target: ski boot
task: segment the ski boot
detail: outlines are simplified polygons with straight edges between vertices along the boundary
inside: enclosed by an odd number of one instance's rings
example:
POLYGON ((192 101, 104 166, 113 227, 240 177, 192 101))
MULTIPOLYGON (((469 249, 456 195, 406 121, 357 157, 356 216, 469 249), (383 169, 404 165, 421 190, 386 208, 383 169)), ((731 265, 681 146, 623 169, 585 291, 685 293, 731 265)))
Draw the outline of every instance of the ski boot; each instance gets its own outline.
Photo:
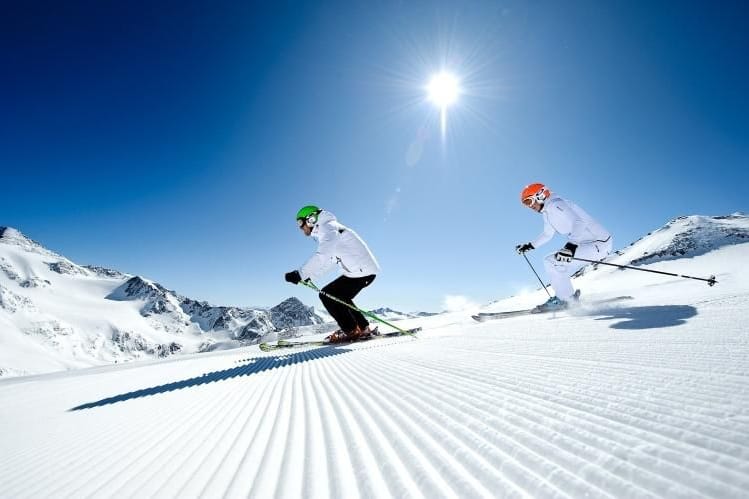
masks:
POLYGON ((338 329, 325 338, 325 341, 332 344, 335 343, 342 343, 351 341, 349 337, 349 333, 344 332, 340 329, 338 329))
POLYGON ((330 343, 347 343, 355 341, 362 339, 363 331, 357 326, 353 330, 346 332, 339 329, 327 337, 326 336, 326 340, 330 343))
POLYGON ((372 329, 368 326, 363 329, 358 326, 356 326, 354 330, 347 332, 341 330, 337 330, 326 338, 326 341, 333 343, 345 343, 369 339, 371 336, 379 334, 379 332, 376 327, 372 329))
POLYGON ((550 298, 544 303, 535 307, 532 311, 532 313, 540 313, 556 311, 560 311, 566 309, 569 305, 567 301, 558 298, 555 296, 550 298))
POLYGON ((359 335, 357 339, 369 339, 373 336, 381 335, 380 334, 377 327, 372 328, 368 325, 363 329, 356 327, 359 335))

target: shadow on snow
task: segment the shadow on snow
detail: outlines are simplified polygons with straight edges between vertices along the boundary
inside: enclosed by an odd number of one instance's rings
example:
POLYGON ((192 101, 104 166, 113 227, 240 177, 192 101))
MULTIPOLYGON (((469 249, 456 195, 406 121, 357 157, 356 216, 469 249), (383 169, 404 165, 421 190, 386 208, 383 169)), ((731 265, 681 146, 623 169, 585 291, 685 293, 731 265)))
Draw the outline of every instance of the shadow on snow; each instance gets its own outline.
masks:
POLYGON ((333 346, 267 357, 257 357, 244 360, 242 365, 229 369, 207 373, 197 377, 139 390, 80 405, 68 410, 75 411, 93 408, 139 398, 173 391, 243 376, 247 376, 290 365, 343 354, 352 351, 348 349, 333 346))
POLYGON ((685 324, 686 320, 697 315, 697 311, 695 307, 687 305, 663 305, 661 306, 626 307, 614 307, 598 310, 591 315, 602 316, 594 320, 622 320, 610 325, 611 328, 629 330, 660 328, 670 327, 685 324))

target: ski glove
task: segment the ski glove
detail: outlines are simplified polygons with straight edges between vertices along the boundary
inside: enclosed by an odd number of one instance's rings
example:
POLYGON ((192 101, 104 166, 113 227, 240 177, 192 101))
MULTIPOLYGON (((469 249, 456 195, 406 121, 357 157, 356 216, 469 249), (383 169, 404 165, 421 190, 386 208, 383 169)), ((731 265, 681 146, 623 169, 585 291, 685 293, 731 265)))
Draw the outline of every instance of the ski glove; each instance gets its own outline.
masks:
POLYGON ((296 285, 297 284, 302 280, 301 276, 298 270, 294 270, 285 274, 285 280, 288 282, 296 285))
POLYGON ((555 252, 555 257, 556 261, 561 262, 569 263, 571 262, 577 248, 577 245, 568 242, 565 246, 556 253, 555 252))
POLYGON ((527 252, 528 251, 535 249, 532 243, 528 242, 529 243, 521 244, 516 246, 516 250, 518 254, 523 254, 527 252))

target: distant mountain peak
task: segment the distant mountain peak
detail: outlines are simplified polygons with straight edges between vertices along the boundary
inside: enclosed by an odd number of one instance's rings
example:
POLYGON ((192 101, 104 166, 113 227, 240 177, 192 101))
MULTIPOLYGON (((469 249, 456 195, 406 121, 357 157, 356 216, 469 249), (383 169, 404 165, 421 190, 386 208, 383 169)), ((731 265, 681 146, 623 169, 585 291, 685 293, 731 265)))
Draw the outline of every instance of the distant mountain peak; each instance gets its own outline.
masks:
POLYGON ((39 244, 32 240, 16 229, 11 227, 0 226, 0 241, 7 244, 33 244, 37 246, 41 246, 39 244))
POLYGON ((319 324, 323 322, 322 318, 315 314, 314 308, 306 306, 297 297, 290 297, 270 309, 270 317, 273 324, 279 328, 285 328, 309 325, 319 324))
MULTIPOLYGON (((736 212, 729 215, 710 216, 702 215, 689 215, 677 217, 607 257, 605 261, 627 265, 638 265, 699 256, 732 244, 749 243, 749 216, 741 212, 736 212)), ((594 265, 583 267, 572 276, 577 277, 596 269, 594 265)))
POLYGON ((37 242, 28 237, 20 231, 14 228, 5 226, 0 226, 0 243, 17 246, 26 251, 56 257, 60 257, 57 254, 47 249, 37 242))
POLYGON ((370 311, 374 314, 385 318, 391 320, 407 319, 411 318, 428 317, 436 314, 437 313, 425 312, 403 312, 395 310, 389 307, 381 307, 370 311))
POLYGON ((749 242, 749 217, 739 212, 730 215, 718 216, 690 215, 678 217, 673 219, 663 226, 637 241, 622 251, 629 253, 630 263, 640 264, 686 257, 698 256, 728 245, 749 242))

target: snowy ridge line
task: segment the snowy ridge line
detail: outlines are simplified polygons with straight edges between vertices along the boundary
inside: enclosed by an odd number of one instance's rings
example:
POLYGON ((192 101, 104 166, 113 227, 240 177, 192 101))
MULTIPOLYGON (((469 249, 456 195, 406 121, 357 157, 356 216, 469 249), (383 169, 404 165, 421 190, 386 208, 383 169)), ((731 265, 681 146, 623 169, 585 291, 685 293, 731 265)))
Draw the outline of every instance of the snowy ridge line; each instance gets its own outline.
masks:
MULTIPOLYGON (((654 490, 650 491, 659 494, 665 494, 667 490, 673 493, 672 487, 682 487, 681 482, 681 473, 688 471, 701 473, 705 470, 702 466, 696 467, 691 470, 679 469, 669 469, 668 463, 665 463, 667 470, 663 470, 662 474, 657 475, 659 479, 667 479, 666 486, 662 485, 654 490)), ((535 395, 529 392, 531 404, 528 414, 533 414, 533 411, 538 411, 544 409, 544 404, 540 403, 534 405, 533 401, 540 400, 546 402, 549 400, 548 396, 540 395, 535 395)), ((663 467, 663 463, 658 460, 648 459, 646 456, 646 460, 642 465, 642 469, 638 470, 638 474, 644 471, 653 474, 652 467, 657 466, 663 467)), ((551 413, 552 418, 549 421, 543 420, 541 424, 533 428, 531 435, 534 436, 538 433, 542 434, 546 432, 545 427, 550 421, 559 420, 559 414, 551 413)), ((444 391, 444 387, 462 386, 454 378, 448 381, 444 380, 441 382, 434 382, 436 392, 444 391)), ((563 441, 565 432, 574 431, 577 425, 572 424, 560 434, 549 434, 550 441, 555 441, 555 444, 559 444, 560 437, 563 441)), ((475 379, 469 376, 469 381, 464 383, 463 390, 455 389, 459 393, 465 393, 466 387, 471 386, 475 388, 472 390, 478 393, 482 390, 475 390, 476 382, 482 378, 475 379)), ((517 396, 522 396, 522 393, 511 389, 507 395, 506 400, 510 401, 514 404, 519 404, 517 396)), ((702 479, 702 487, 713 489, 714 485, 709 479, 702 479)), ((614 462, 617 469, 622 467, 623 464, 616 455, 612 454, 612 458, 618 461, 614 462)), ((429 373, 424 377, 429 383, 433 382, 432 378, 435 373, 429 373)), ((599 464, 602 457, 601 455, 596 455, 591 462, 595 462, 599 464)), ((628 495, 623 491, 615 491, 613 495, 628 495)), ((575 455, 585 454, 580 448, 572 454, 575 455)), ((739 483, 743 481, 746 486, 749 486, 749 482, 745 476, 739 483)), ((451 407, 457 403, 454 401, 444 406, 451 407)), ((732 480, 737 477, 729 472, 732 470, 727 470, 732 480)), ((648 440, 643 440, 641 445, 646 445, 648 440)), ((730 489, 734 489, 734 485, 727 485, 730 489)), ((594 447, 595 443, 586 442, 594 447)), ((709 493, 716 494, 715 490, 709 493)), ((571 414, 567 413, 566 415, 568 418, 571 414)), ((453 372, 451 377, 456 377, 453 372)), ((486 391, 491 391, 488 386, 486 391)), ((702 493, 707 493, 703 488, 702 493)), ((466 401, 463 405, 469 405, 466 401)), ((504 416, 506 417, 509 415, 505 413, 504 416)), ((582 410, 581 414, 586 414, 582 410)), ((623 435, 628 435, 625 431, 623 435)), ((474 406, 479 405, 474 403, 474 406)), ((441 370, 439 372, 445 372, 441 370)), ((725 493, 724 489, 722 492, 725 493)), ((547 441, 547 439, 542 440, 547 441)))

